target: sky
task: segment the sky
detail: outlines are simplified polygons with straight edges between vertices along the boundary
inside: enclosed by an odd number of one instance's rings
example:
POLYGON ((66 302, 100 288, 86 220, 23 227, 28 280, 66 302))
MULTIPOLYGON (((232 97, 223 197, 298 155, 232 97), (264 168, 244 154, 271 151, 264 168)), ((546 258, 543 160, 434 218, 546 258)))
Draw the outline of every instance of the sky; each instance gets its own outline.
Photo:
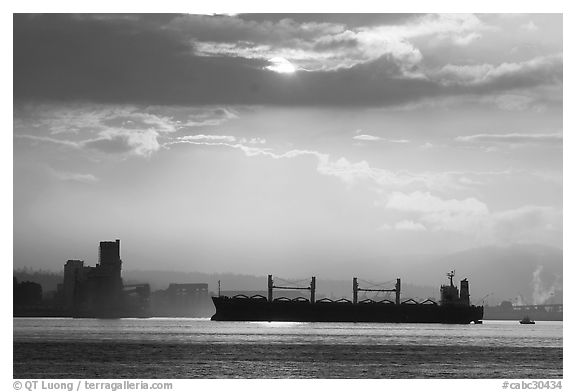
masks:
POLYGON ((98 241, 121 239, 124 268, 307 276, 313 274, 346 279, 353 270, 378 271, 386 260, 409 256, 447 254, 477 247, 539 244, 562 249, 562 183, 563 23, 561 14, 238 14, 232 15, 154 14, 16 14, 13 29, 13 166, 14 266, 59 270, 68 258, 96 264, 98 241))

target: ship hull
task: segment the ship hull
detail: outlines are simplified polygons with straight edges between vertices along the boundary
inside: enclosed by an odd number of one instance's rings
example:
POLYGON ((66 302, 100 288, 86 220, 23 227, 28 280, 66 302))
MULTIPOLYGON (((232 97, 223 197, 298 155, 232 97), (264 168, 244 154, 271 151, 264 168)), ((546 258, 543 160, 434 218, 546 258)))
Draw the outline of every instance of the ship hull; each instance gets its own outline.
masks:
POLYGON ((264 299, 212 297, 217 312, 210 319, 217 321, 274 321, 319 322, 363 322, 386 323, 436 323, 459 324, 479 323, 483 316, 483 306, 441 306, 434 304, 419 304, 363 303, 355 304, 344 302, 327 302, 319 303, 284 301, 269 302, 264 299))

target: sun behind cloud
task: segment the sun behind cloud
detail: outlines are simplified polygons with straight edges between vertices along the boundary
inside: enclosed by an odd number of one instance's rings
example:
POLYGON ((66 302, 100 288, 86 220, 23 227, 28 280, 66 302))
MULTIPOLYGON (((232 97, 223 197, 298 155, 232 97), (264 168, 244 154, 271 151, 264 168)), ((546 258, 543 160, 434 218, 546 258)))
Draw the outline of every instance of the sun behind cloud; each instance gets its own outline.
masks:
POLYGON ((298 69, 293 64, 286 59, 282 57, 274 57, 268 61, 272 64, 264 68, 279 73, 284 73, 289 74, 293 73, 298 69))

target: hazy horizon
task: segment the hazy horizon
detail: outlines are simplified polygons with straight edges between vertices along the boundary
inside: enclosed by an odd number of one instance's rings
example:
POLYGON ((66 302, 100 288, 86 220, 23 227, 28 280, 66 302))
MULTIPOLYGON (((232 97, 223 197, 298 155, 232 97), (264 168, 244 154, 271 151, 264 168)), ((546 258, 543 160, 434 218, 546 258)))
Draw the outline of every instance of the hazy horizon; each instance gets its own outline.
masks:
POLYGON ((120 239, 125 270, 176 270, 220 273, 347 276, 352 269, 381 275, 387 264, 418 256, 424 259, 482 247, 534 244, 563 249, 562 14, 477 15, 341 14, 240 14, 235 16, 124 14, 15 14, 14 19, 14 253, 13 266, 59 271, 67 259, 81 259, 94 266, 99 242, 120 239))
MULTIPOLYGON (((452 270, 456 272, 456 282, 467 277, 471 286, 471 298, 476 302, 483 300, 493 305, 505 300, 520 304, 530 303, 541 304, 549 301, 562 304, 563 278, 563 252, 554 248, 522 245, 522 246, 479 248, 441 257, 427 258, 406 258, 402 261, 391 262, 371 270, 363 270, 354 264, 341 266, 339 276, 335 276, 332 271, 320 271, 315 275, 319 295, 351 297, 351 277, 357 277, 363 285, 371 286, 384 283, 384 288, 394 284, 396 278, 401 278, 404 296, 421 298, 438 297, 440 285, 447 283, 446 272, 452 270)), ((210 290, 217 292, 219 280, 223 290, 256 290, 265 291, 267 280, 267 274, 272 274, 275 280, 281 283, 285 280, 293 282, 297 280, 301 286, 309 283, 310 276, 306 277, 299 271, 285 271, 271 270, 254 273, 236 273, 224 272, 169 270, 158 267, 154 270, 124 269, 122 275, 125 284, 148 283, 153 290, 166 289, 171 283, 208 283, 210 290)), ((50 275, 27 270, 14 270, 15 276, 20 280, 32 280, 42 284, 44 291, 54 291, 62 276, 63 270, 59 269, 50 275)))

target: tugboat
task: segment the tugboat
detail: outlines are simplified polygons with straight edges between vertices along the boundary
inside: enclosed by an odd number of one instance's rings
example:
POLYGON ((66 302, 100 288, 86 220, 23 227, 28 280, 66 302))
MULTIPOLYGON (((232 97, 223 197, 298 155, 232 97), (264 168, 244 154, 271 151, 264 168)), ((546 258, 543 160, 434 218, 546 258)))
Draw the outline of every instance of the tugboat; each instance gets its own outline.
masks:
POLYGON ((535 324, 535 321, 531 320, 529 316, 525 316, 522 320, 519 321, 520 324, 535 324))

